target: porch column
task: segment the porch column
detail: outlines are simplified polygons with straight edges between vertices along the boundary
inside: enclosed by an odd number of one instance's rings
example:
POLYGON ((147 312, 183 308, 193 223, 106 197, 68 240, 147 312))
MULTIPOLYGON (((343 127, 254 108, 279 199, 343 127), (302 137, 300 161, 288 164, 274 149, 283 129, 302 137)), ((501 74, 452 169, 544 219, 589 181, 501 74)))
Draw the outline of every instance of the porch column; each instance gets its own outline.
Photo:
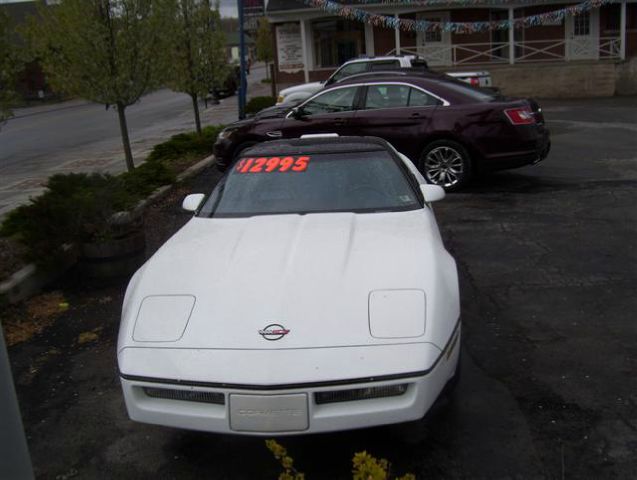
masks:
POLYGON ((621 60, 625 60, 626 56, 626 0, 621 1, 620 14, 620 52, 619 52, 621 60))
POLYGON ((508 32, 509 56, 509 63, 514 65, 515 61, 515 30, 513 25, 514 19, 514 8, 510 7, 508 10, 509 29, 508 32))
POLYGON ((399 16, 397 12, 394 16, 397 22, 396 24, 395 31, 395 51, 396 55, 400 55, 400 29, 398 24, 399 16))
POLYGON ((370 57, 375 55, 374 48, 374 39, 373 26, 370 24, 366 23, 364 24, 365 42, 365 49, 366 55, 370 57))
POLYGON ((309 83, 309 73, 308 56, 307 49, 306 28, 306 24, 307 20, 300 20, 301 45, 302 49, 302 56, 304 67, 304 75, 305 83, 309 83))

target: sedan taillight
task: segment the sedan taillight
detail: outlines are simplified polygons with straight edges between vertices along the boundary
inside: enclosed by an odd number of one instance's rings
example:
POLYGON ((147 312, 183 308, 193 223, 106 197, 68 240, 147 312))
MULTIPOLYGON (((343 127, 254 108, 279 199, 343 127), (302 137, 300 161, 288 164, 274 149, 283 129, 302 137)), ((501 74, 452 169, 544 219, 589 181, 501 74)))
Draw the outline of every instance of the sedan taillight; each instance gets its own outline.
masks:
POLYGON ((513 125, 525 125, 534 124, 536 120, 534 115, 530 108, 526 107, 519 107, 521 108, 506 109, 504 112, 509 120, 513 125))

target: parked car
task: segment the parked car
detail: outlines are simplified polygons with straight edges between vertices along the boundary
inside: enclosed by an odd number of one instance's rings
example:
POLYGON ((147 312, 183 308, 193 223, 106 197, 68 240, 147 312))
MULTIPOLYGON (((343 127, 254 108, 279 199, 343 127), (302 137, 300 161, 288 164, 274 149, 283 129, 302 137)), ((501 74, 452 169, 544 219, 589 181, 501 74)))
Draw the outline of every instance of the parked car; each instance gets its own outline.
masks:
POLYGON ((226 174, 209 194, 190 194, 182 206, 196 215, 157 251, 133 277, 125 295, 117 350, 121 381, 128 412, 132 420, 187 429, 254 435, 282 435, 334 431, 405 422, 422 418, 442 392, 457 379, 461 329, 457 270, 454 259, 444 248, 430 203, 445 197, 443 188, 427 184, 409 160, 381 139, 352 137, 270 141, 246 150, 237 165, 226 174))
MULTIPOLYGON (((414 55, 402 55, 398 56, 365 57, 349 60, 342 65, 325 81, 307 83, 287 88, 280 91, 277 100, 277 105, 295 105, 305 100, 322 89, 331 85, 351 75, 368 72, 419 68, 428 72, 428 67, 425 60, 414 55)), ((465 82, 473 86, 488 87, 492 86, 490 74, 486 71, 468 71, 466 72, 447 72, 447 75, 465 82)))
POLYGON ((387 73, 372 78, 348 78, 320 92, 293 109, 283 106, 271 108, 250 119, 232 124, 221 132, 214 146, 214 151, 218 167, 223 170, 247 147, 271 138, 293 138, 309 133, 336 133, 340 135, 369 135, 384 138, 412 160, 428 181, 450 190, 459 189, 468 182, 474 172, 514 168, 539 162, 547 156, 550 148, 550 137, 539 105, 531 99, 507 98, 478 89, 442 75, 402 75, 387 73))
POLYGON ((223 82, 215 86, 210 93, 215 98, 225 98, 231 96, 235 94, 239 86, 240 80, 240 71, 238 66, 232 66, 228 68, 223 82))

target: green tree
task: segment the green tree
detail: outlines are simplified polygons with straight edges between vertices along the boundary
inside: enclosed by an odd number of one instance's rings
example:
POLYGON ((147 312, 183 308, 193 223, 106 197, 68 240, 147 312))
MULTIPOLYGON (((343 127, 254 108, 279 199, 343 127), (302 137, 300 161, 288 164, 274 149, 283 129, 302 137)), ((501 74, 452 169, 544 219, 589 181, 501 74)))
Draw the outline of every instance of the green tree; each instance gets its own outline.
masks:
POLYGON ((172 0, 168 20, 170 24, 167 29, 170 34, 170 61, 168 66, 169 78, 168 84, 173 90, 185 93, 191 97, 197 133, 201 135, 201 124, 198 100, 205 97, 218 84, 224 81, 227 74, 227 65, 225 47, 225 34, 222 30, 218 4, 212 9, 209 0, 172 0))
POLYGON ((256 52, 257 60, 265 62, 266 66, 266 78, 269 78, 269 63, 273 61, 273 41, 269 21, 264 17, 259 18, 258 27, 256 35, 256 52))
POLYGON ((13 116, 11 107, 17 98, 15 90, 17 74, 19 73, 20 67, 19 57, 12 28, 10 26, 8 17, 4 12, 0 11, 0 124, 13 116))
POLYGON ((114 105, 117 109, 124 151, 128 170, 135 169, 130 145, 125 110, 142 96, 159 85, 161 78, 163 28, 161 10, 162 3, 151 0, 65 0, 52 7, 40 6, 37 19, 32 19, 27 30, 33 52, 40 61, 50 83, 59 91, 109 106, 114 105))

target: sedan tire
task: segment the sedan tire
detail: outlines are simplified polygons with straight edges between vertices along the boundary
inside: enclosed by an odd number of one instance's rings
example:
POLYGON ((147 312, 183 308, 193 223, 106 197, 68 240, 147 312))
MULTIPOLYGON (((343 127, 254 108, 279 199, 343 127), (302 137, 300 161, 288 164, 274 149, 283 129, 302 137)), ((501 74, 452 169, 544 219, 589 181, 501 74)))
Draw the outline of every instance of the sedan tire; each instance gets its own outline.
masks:
POLYGON ((455 191, 460 189, 468 183, 471 177, 472 171, 472 167, 471 160, 467 151, 460 143, 452 140, 437 140, 428 145, 422 153, 419 164, 419 169, 425 178, 429 183, 441 186, 447 191, 455 191))

